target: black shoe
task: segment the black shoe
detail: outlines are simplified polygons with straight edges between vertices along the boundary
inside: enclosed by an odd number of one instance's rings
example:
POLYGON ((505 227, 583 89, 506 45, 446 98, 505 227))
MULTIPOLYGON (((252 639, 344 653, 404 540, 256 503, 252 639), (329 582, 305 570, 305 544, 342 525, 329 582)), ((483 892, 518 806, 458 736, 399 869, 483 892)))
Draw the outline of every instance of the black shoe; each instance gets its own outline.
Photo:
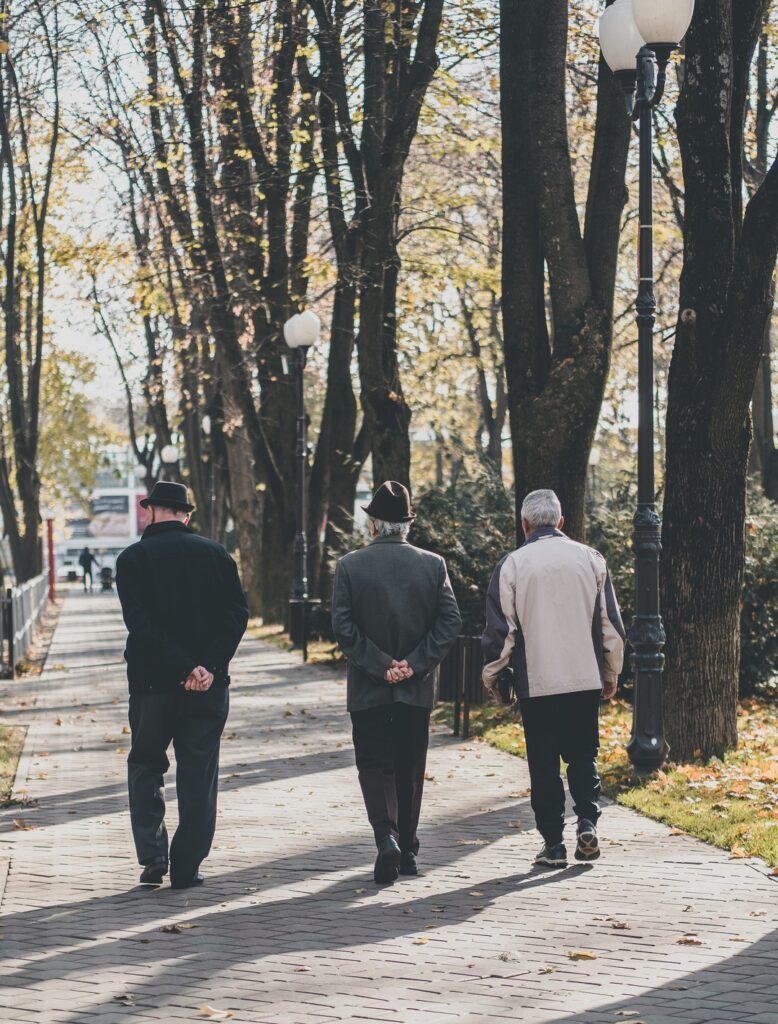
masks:
POLYGON ((408 851, 401 854, 399 870, 399 874, 409 876, 415 876, 419 874, 417 863, 416 856, 413 852, 408 851))
POLYGON ((546 866, 556 868, 563 868, 567 866, 567 854, 565 845, 561 843, 545 843, 543 847, 536 856, 533 863, 538 866, 546 866))
POLYGON ((398 844, 392 836, 387 836, 380 841, 374 868, 374 881, 378 884, 391 884, 398 878, 401 859, 401 854, 398 844))
POLYGON ((579 819, 577 833, 577 845, 575 853, 575 858, 580 861, 592 861, 598 859, 600 855, 596 826, 590 821, 586 819, 579 819))
POLYGON ((196 872, 195 875, 185 880, 177 879, 175 881, 171 878, 171 888, 178 890, 187 889, 193 887, 199 886, 204 884, 204 877, 200 872, 196 872))
POLYGON ((164 858, 158 858, 145 865, 140 878, 140 884, 156 885, 160 885, 164 876, 168 873, 168 861, 164 858))

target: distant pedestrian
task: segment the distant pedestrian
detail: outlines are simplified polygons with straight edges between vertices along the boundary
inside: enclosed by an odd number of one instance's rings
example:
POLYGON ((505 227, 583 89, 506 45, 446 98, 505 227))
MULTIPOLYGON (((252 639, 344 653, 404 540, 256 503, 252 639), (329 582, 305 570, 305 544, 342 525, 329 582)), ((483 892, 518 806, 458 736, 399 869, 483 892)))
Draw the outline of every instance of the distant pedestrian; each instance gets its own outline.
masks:
POLYGON ((220 740, 228 714, 229 664, 245 631, 249 614, 235 563, 222 546, 196 534, 187 526, 194 507, 189 502, 185 485, 159 481, 141 504, 147 511, 147 524, 141 539, 123 551, 117 561, 116 584, 128 633, 125 657, 127 662, 131 748, 128 759, 128 779, 131 822, 139 863, 144 866, 141 883, 160 884, 169 867, 172 888, 184 889, 203 882, 199 867, 209 853, 215 830, 220 740), (169 848, 165 825, 164 776, 169 766, 167 750, 172 740, 175 752, 179 824, 169 848))
POLYGON ((563 839, 565 820, 565 794, 560 772, 560 757, 568 764, 567 777, 578 821, 576 859, 587 861, 600 857, 597 833, 600 787, 596 761, 599 744, 599 702, 614 696, 623 663, 625 632, 604 557, 595 550, 568 538, 562 531, 564 521, 559 500, 552 490, 537 490, 526 496, 521 511, 525 544, 501 561, 492 577, 487 598, 487 621, 483 641, 485 686, 495 689, 507 667, 512 666, 514 691, 518 695, 524 727, 531 786, 531 803, 544 844, 534 863, 555 867, 566 867, 567 854, 563 839))
POLYGON ((342 558, 336 569, 332 607, 334 633, 348 660, 348 709, 351 713, 357 770, 368 816, 378 849, 373 878, 380 884, 393 882, 399 874, 416 875, 418 846, 417 828, 420 816, 429 733, 429 720, 434 698, 434 671, 458 635, 461 619, 443 558, 412 546, 407 539, 414 516, 406 487, 391 480, 378 488, 366 511, 371 544, 342 558))
POLYGON ((88 589, 90 593, 93 592, 93 575, 92 566, 99 566, 98 560, 90 550, 88 546, 85 546, 79 556, 79 564, 83 571, 83 587, 85 594, 87 591, 87 580, 88 582, 88 589))

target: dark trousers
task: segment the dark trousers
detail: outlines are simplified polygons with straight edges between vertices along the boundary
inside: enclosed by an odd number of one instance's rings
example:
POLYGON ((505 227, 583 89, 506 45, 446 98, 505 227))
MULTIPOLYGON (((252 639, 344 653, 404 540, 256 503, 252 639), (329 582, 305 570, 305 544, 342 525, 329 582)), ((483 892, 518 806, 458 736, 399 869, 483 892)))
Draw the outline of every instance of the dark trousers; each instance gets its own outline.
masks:
POLYGON ((396 839, 402 851, 417 853, 419 848, 417 829, 420 815, 429 736, 430 709, 395 703, 352 713, 353 737, 359 779, 369 820, 378 843, 389 834, 396 839))
POLYGON ((93 576, 91 568, 84 570, 83 583, 83 588, 86 593, 87 589, 87 585, 90 592, 93 590, 93 576))
POLYGON ((138 859, 142 865, 169 856, 171 881, 186 880, 192 877, 209 852, 215 831, 220 740, 228 714, 229 692, 227 687, 214 687, 203 693, 184 691, 135 693, 130 695, 129 710, 132 744, 128 759, 128 782, 131 822, 138 859), (164 775, 169 767, 167 750, 172 740, 175 753, 179 823, 168 852, 168 838, 165 822, 164 775))
POLYGON ((600 815, 599 805, 600 785, 596 762, 599 740, 599 716, 600 690, 521 699, 520 703, 524 729, 531 784, 531 802, 538 830, 547 843, 561 843, 564 829, 565 795, 560 772, 560 757, 568 764, 567 777, 576 816, 596 823, 600 815))

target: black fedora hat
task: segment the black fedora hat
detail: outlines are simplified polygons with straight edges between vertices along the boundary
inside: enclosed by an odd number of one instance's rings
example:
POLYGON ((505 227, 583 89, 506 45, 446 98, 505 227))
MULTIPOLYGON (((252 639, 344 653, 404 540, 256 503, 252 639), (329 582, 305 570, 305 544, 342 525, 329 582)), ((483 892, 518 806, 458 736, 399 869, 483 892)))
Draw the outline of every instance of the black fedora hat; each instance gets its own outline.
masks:
POLYGON ((140 506, 145 509, 152 505, 159 508, 163 508, 186 512, 192 512, 195 506, 189 502, 189 497, 186 485, 170 481, 157 481, 150 494, 139 502, 140 506))
POLYGON ((362 507, 363 511, 370 517, 392 523, 399 523, 410 522, 417 517, 412 509, 409 492, 405 486, 395 481, 386 481, 375 491, 370 504, 362 507))

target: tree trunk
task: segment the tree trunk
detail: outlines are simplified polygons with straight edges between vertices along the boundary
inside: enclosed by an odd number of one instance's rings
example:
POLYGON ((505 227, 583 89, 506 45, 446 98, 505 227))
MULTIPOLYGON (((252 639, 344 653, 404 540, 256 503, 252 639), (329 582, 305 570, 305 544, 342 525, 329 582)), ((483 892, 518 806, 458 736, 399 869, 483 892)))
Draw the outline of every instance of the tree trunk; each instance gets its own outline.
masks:
POLYGON ((242 426, 240 409, 231 393, 232 382, 228 373, 222 373, 225 426, 223 432, 230 491, 230 500, 240 558, 243 583, 247 596, 250 614, 256 616, 264 614, 264 582, 262 562, 262 529, 264 500, 261 493, 257 490, 251 441, 242 426))
POLYGON ((667 738, 675 761, 721 755, 736 744, 736 708, 739 668, 739 624, 744 565, 747 462, 751 437, 749 409, 762 350, 765 325, 770 309, 770 288, 778 247, 778 163, 773 165, 742 216, 742 132, 751 60, 767 5, 766 0, 745 0, 734 7, 730 0, 717 0, 697 8, 687 39, 685 76, 676 117, 684 171, 685 211, 684 261, 680 293, 680 312, 668 383, 665 488, 661 591, 667 638, 664 684, 667 738))
POLYGON ((549 487, 558 493, 566 520, 566 529, 573 537, 582 538, 588 458, 605 388, 612 337, 611 325, 621 214, 626 198, 624 183, 630 129, 621 90, 604 62, 600 61, 597 116, 584 232, 579 221, 568 141, 566 80, 568 4, 538 5, 529 0, 502 0, 500 56, 504 217, 503 244, 503 336, 513 454, 517 516, 517 539, 521 537, 520 506, 527 491, 549 487))
POLYGON ((310 593, 326 600, 329 596, 330 575, 327 566, 327 552, 338 545, 340 533, 351 534, 354 501, 361 462, 357 460, 355 450, 357 407, 352 384, 351 363, 354 345, 354 322, 357 291, 353 279, 353 267, 340 271, 336 288, 331 323, 326 395, 320 431, 311 475, 309 535, 311 539, 309 563, 310 593), (320 529, 326 516, 325 544, 320 543, 320 529))

